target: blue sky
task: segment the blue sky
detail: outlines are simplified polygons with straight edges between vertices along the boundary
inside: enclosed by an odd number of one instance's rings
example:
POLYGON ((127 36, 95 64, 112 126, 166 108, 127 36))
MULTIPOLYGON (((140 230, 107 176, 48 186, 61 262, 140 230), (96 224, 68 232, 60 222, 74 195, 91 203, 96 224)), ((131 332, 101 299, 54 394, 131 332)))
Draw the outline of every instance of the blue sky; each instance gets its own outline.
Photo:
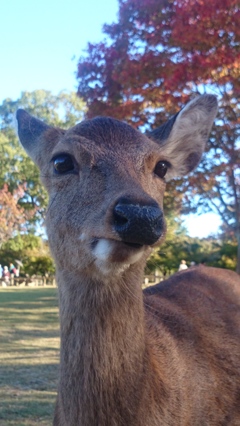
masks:
POLYGON ((43 89, 50 90, 56 93, 63 89, 74 90, 77 85, 75 75, 77 61, 89 41, 94 42, 100 41, 102 37, 102 27, 104 23, 111 23, 117 19, 118 4, 117 0, 106 0, 102 2, 95 0, 39 0, 1 0, 0 5, 0 14, 1 18, 0 33, 0 79, 1 83, 0 96, 0 101, 8 97, 15 98, 19 97, 21 92, 25 90, 43 89))
MULTIPOLYGON (((1 0, 0 7, 1 24, 0 29, 0 103, 6 98, 18 99, 22 91, 31 91, 37 89, 51 90, 55 94, 64 89, 71 91, 77 89, 77 83, 75 75, 77 67, 77 61, 86 47, 88 42, 97 42, 103 39, 102 29, 103 23, 111 23, 117 19, 118 5, 117 0, 105 0, 101 2, 97 0, 43 0, 39 1, 33 0, 1 0)), ((216 232, 220 223, 218 216, 210 214, 196 217, 192 215, 187 218, 185 223, 190 235, 203 237, 211 233, 216 232)))

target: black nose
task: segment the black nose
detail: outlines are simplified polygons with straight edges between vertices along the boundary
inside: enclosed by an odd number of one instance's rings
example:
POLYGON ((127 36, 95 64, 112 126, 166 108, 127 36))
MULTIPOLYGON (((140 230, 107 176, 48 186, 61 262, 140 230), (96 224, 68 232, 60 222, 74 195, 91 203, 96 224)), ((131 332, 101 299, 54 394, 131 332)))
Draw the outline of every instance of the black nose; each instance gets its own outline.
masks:
POLYGON ((163 214, 157 203, 153 202, 148 204, 136 202, 132 200, 124 198, 120 198, 113 209, 114 228, 123 241, 129 243, 143 245, 152 245, 158 240, 162 233, 164 225, 163 214))

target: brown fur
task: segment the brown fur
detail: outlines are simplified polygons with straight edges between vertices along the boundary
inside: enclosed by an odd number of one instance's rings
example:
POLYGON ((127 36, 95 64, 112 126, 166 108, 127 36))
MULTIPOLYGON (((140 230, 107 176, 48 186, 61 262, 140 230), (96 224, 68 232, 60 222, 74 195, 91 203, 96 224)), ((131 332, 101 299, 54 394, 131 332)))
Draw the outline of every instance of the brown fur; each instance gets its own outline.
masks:
MULTIPOLYGON (((50 128, 23 111, 18 111, 19 137, 24 147, 40 168, 42 180, 49 193, 49 205, 46 221, 50 246, 56 263, 60 305, 61 341, 60 380, 53 426, 199 426, 240 425, 240 279, 234 272, 198 266, 176 274, 164 282, 142 292, 141 285, 146 258, 152 249, 146 245, 140 248, 126 245, 114 228, 113 209, 117 199, 126 196, 139 205, 155 202, 162 208, 165 183, 154 174, 155 164, 161 160, 167 160, 171 165, 166 177, 185 174, 197 165, 216 112, 216 101, 213 97, 205 96, 193 101, 162 129, 146 137, 125 124, 109 118, 100 118, 81 123, 66 132, 50 128), (74 173, 54 175, 52 158, 62 152, 69 153, 74 159, 76 168, 74 173), (161 135, 161 140, 156 140, 156 135, 161 135)), ((154 246, 164 239, 165 229, 163 225, 162 234, 154 246)))

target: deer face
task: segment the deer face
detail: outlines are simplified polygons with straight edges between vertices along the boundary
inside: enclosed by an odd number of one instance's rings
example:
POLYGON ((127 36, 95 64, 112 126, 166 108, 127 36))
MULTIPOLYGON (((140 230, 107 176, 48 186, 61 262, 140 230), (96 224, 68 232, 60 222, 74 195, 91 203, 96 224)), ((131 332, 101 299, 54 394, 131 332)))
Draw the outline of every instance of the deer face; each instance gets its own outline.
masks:
POLYGON ((40 168, 42 181, 49 193, 49 205, 46 217, 46 223, 50 246, 58 268, 106 275, 114 273, 119 275, 131 265, 143 261, 152 248, 164 239, 165 231, 165 223, 162 211, 165 180, 177 175, 184 175, 195 167, 200 160, 206 139, 216 113, 216 99, 212 96, 203 96, 193 101, 168 123, 147 137, 124 123, 110 118, 98 118, 81 123, 65 132, 48 126, 20 109, 17 114, 20 140, 26 150, 40 168))

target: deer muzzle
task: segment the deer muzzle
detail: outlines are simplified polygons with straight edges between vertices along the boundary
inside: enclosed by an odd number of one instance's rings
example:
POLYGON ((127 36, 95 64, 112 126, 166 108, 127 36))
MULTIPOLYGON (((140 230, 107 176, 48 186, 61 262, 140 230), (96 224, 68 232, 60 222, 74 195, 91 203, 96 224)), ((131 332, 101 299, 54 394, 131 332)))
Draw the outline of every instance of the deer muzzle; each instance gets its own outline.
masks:
POLYGON ((155 201, 147 204, 140 202, 134 202, 132 199, 120 198, 113 209, 113 227, 123 242, 140 246, 145 245, 152 245, 158 241, 162 234, 164 229, 164 225, 163 212, 155 201))

